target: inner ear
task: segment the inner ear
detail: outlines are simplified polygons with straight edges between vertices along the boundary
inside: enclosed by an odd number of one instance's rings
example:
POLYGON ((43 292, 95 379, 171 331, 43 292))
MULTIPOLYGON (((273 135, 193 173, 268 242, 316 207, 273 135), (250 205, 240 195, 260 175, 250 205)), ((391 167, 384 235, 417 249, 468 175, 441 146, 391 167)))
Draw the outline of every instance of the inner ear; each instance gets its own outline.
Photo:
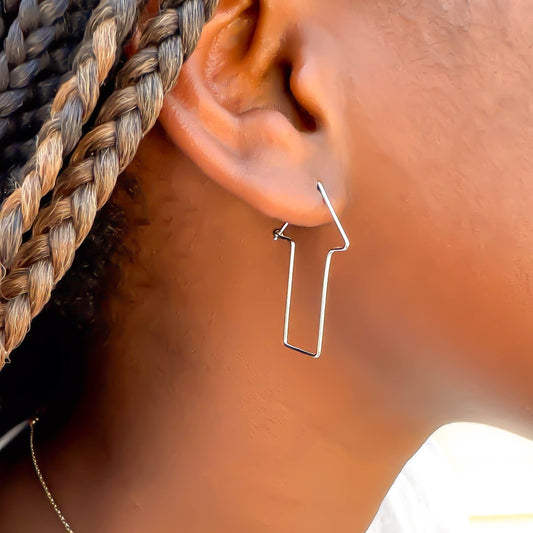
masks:
POLYGON ((320 84, 316 82, 312 63, 316 58, 303 46, 305 19, 297 11, 279 9, 283 0, 225 0, 210 23, 206 25, 197 48, 183 68, 177 86, 166 98, 160 120, 170 138, 205 174, 267 215, 300 225, 317 225, 329 220, 329 214, 317 189, 317 181, 323 182, 337 210, 345 203, 346 183, 342 172, 343 164, 335 155, 337 151, 331 140, 339 137, 328 130, 333 121, 328 120, 326 101, 322 107, 320 84))
POLYGON ((234 113, 243 113, 257 108, 277 110, 285 115, 297 130, 304 132, 314 132, 317 127, 317 120, 295 96, 291 87, 292 66, 291 58, 286 55, 292 48, 285 43, 281 43, 282 35, 272 35, 266 16, 262 17, 260 2, 253 2, 246 10, 222 31, 210 59, 210 67, 205 74, 212 86, 213 93, 225 107, 232 109, 234 113), (276 44, 271 50, 266 46, 268 42, 276 44))

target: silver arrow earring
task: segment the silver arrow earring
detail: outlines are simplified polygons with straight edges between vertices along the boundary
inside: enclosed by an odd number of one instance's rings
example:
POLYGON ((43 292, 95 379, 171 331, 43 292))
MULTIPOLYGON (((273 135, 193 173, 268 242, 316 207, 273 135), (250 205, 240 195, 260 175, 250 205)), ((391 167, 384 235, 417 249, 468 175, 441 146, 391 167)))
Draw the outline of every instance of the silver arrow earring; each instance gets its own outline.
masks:
POLYGON ((285 223, 281 228, 274 230, 274 240, 282 239, 288 241, 290 245, 290 253, 287 292, 284 323, 283 342, 286 347, 315 358, 319 357, 322 349, 326 302, 330 267, 332 255, 336 252, 346 251, 350 245, 349 240, 332 205, 324 188, 321 182, 317 182, 317 188, 330 212, 333 219, 344 241, 344 246, 330 249, 327 254, 324 271, 320 309, 318 335, 316 352, 311 352, 291 344, 288 341, 291 300, 293 280, 295 251, 295 242, 289 237, 284 234, 289 224, 285 223))

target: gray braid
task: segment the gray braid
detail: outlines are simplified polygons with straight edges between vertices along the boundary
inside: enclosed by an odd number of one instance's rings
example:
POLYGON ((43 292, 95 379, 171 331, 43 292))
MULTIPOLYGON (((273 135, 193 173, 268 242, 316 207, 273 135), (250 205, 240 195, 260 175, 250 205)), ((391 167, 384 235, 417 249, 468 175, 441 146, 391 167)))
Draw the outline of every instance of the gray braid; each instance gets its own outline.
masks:
POLYGON ((56 33, 54 25, 57 20, 63 16, 68 4, 68 0, 44 0, 40 3, 35 0, 21 0, 17 16, 10 26, 4 41, 4 48, 0 54, 0 118, 5 118, 14 112, 23 104, 25 89, 43 66, 44 57, 39 57, 49 46, 53 40, 56 33))
POLYGON ((6 31, 16 16, 18 10, 19 4, 19 0, 2 0, 0 3, 0 38, 4 37, 6 31))
POLYGON ((22 166, 35 154, 37 134, 44 121, 50 118, 51 102, 59 86, 72 66, 72 57, 82 38, 88 20, 92 11, 97 6, 97 0, 71 1, 64 16, 55 23, 56 32, 52 46, 37 57, 40 61, 40 71, 35 73, 30 86, 26 87, 23 106, 8 117, 0 120, 0 159, 2 163, 0 170, 0 202, 20 184, 22 177, 22 166))

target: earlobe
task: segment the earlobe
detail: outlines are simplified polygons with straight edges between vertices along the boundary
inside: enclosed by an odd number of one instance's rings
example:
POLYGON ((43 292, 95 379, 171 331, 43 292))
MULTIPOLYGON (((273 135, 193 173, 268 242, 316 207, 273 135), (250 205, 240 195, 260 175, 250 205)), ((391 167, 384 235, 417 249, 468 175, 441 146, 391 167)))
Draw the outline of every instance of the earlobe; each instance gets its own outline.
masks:
POLYGON ((335 159, 336 150, 331 140, 338 137, 326 129, 334 122, 327 119, 327 107, 321 110, 317 98, 308 98, 314 87, 305 85, 305 77, 301 73, 312 56, 305 57, 300 47, 302 40, 295 32, 305 21, 293 24, 285 9, 284 18, 275 12, 275 1, 260 3, 254 0, 227 0, 204 30, 197 49, 182 70, 177 87, 166 97, 160 120, 169 137, 206 175, 268 216, 298 225, 311 226, 329 222, 329 215, 317 187, 317 181, 323 182, 336 209, 341 211, 347 195, 347 178, 342 174, 343 162, 335 159), (314 101, 313 109, 305 109, 306 100, 314 101), (294 87, 300 90, 307 98, 300 98, 294 87))

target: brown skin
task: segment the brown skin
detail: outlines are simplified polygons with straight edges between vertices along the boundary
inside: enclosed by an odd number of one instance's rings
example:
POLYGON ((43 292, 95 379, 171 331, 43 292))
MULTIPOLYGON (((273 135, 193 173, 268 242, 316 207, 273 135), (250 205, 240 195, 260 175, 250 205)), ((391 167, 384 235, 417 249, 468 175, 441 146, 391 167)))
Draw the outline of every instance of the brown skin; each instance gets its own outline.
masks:
MULTIPOLYGON (((87 391, 77 414, 56 441, 41 450, 43 470, 76 532, 325 532, 364 531, 402 464, 434 429, 450 420, 480 420, 533 436, 533 223, 533 8, 530 0, 512 2, 303 0, 225 1, 203 34, 198 48, 184 69, 178 88, 167 97, 159 128, 145 141, 132 168, 143 189, 143 203, 124 203, 132 221, 148 218, 149 225, 131 222, 130 246, 140 251, 133 263, 124 262, 120 287, 112 294, 102 317, 112 328, 109 342, 95 350, 87 391), (287 244, 270 239, 280 220, 314 228, 290 230, 300 243, 294 301, 294 340, 313 347, 321 270, 327 248, 339 242, 315 185, 318 179, 325 183, 353 245, 333 260, 323 357, 315 361, 281 346, 288 252, 287 244)), ((16 467, 7 493, 1 495, 0 529, 12 532, 61 531, 28 464, 16 467)))

